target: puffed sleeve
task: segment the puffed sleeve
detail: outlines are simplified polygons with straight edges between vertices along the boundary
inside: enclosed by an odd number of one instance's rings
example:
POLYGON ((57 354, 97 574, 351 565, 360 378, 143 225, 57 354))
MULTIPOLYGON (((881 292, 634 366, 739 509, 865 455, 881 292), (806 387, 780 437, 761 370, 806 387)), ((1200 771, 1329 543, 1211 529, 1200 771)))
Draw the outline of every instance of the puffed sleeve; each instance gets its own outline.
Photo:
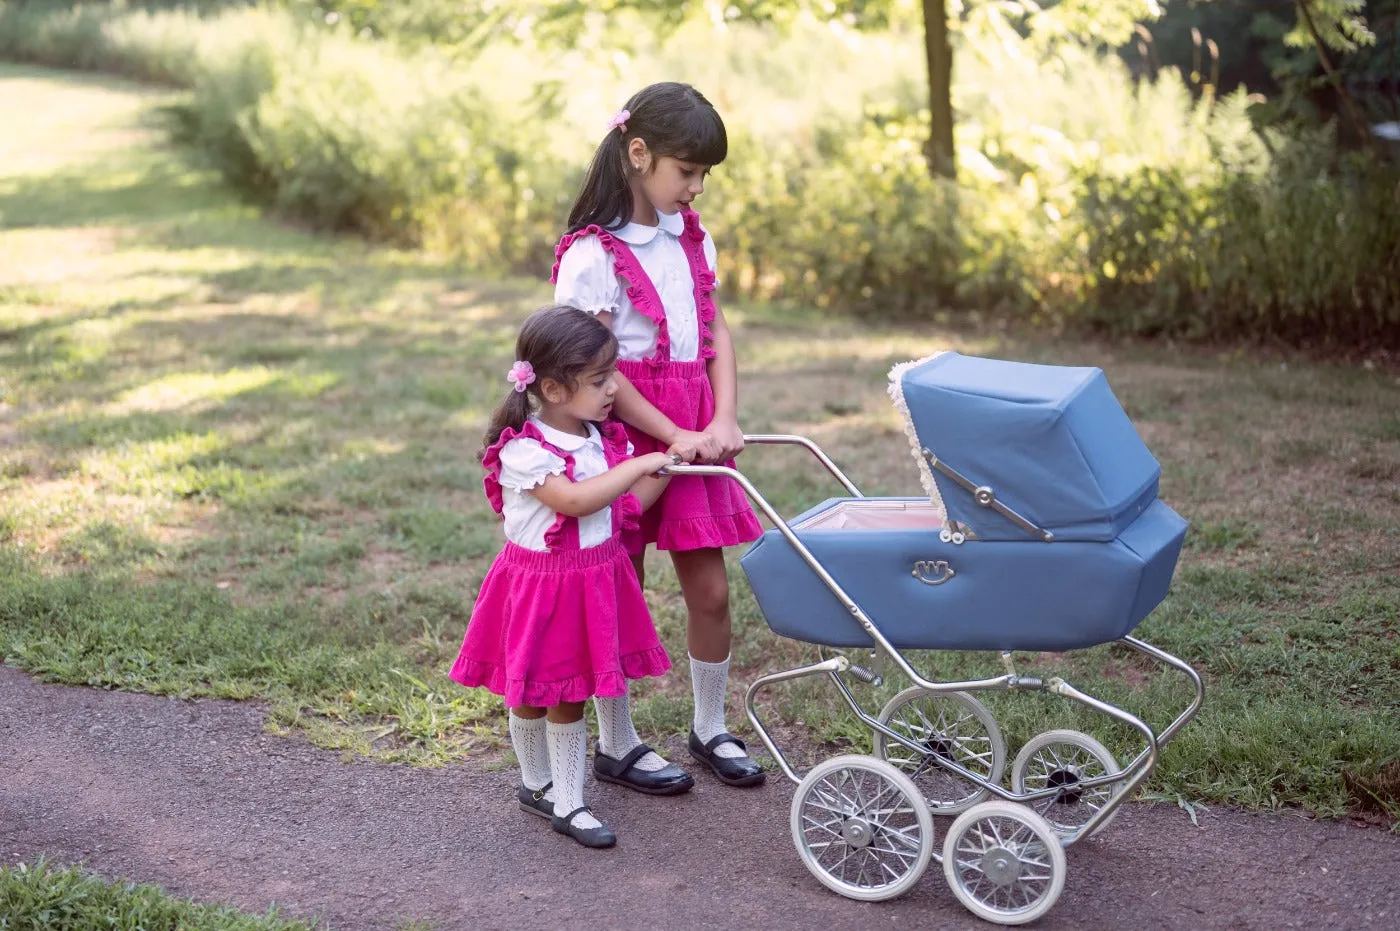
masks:
POLYGON ((622 296, 622 287, 615 273, 613 258, 603 247, 596 236, 589 235, 575 240, 560 261, 555 291, 555 302, 591 313, 616 312, 619 308, 622 296))
POLYGON ((519 492, 527 491, 544 483, 550 476, 562 474, 566 467, 564 460, 543 448, 539 442, 529 437, 522 437, 511 440, 503 447, 500 454, 501 471, 499 481, 502 486, 519 492))

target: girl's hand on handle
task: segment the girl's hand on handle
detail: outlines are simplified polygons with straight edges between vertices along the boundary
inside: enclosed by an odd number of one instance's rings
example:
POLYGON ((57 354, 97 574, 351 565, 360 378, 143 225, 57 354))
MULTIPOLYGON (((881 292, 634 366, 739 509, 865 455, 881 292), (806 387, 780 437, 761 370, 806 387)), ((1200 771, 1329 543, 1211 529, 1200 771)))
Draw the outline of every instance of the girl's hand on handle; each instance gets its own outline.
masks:
POLYGON ((691 463, 697 458, 697 450, 693 444, 677 441, 670 446, 666 451, 668 455, 679 458, 679 462, 686 463, 691 463))
POLYGON ((672 465, 678 464, 677 458, 668 452, 655 452, 638 458, 646 466, 646 475, 653 475, 672 465))
POLYGON ((671 445, 684 444, 688 445, 695 450, 694 461, 707 463, 720 461, 721 446, 709 432, 703 433, 685 430, 677 430, 671 445))
POLYGON ((717 418, 706 427, 706 433, 713 437, 719 449, 713 461, 720 462, 732 459, 741 453, 745 447, 744 436, 736 420, 728 418, 717 418))

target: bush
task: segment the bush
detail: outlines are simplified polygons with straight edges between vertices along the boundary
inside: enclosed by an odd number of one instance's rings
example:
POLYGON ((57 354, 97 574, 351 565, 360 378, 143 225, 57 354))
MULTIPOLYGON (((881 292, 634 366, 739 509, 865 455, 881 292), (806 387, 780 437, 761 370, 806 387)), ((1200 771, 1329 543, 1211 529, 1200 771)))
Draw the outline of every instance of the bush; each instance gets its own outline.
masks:
POLYGON ((1259 176, 1230 172, 1192 179, 1178 170, 1144 168, 1124 177, 1085 176, 1084 183, 1088 274, 1094 276, 1087 313, 1092 321, 1118 331, 1200 337, 1268 336, 1296 344, 1395 344, 1400 314, 1400 175, 1363 161, 1342 170, 1333 166, 1330 152, 1296 146, 1259 176))
POLYGON ((1120 61, 1065 46, 1047 60, 971 48, 959 61, 958 184, 930 178, 921 155, 926 115, 911 108, 919 59, 894 36, 865 37, 866 48, 847 48, 827 32, 801 30, 782 41, 756 29, 678 36, 649 58, 617 60, 618 48, 588 32, 569 56, 498 40, 466 62, 457 48, 375 42, 299 13, 253 9, 149 11, 124 7, 22 3, 0 8, 0 55, 122 73, 191 89, 177 113, 180 138, 203 149, 234 183, 284 212, 325 228, 455 251, 473 266, 543 275, 603 118, 642 78, 668 73, 698 81, 728 116, 732 151, 705 203, 706 222, 721 244, 721 276, 730 294, 908 318, 950 308, 1081 323, 1117 332, 1195 338, 1273 337, 1290 341, 1400 346, 1400 171, 1362 159, 1339 160, 1328 136, 1255 131, 1243 91, 1225 100, 1195 99, 1174 71, 1152 84, 1133 84, 1120 61), (890 62, 889 76, 877 80, 865 64, 873 54, 890 62), (828 65, 813 77, 813 56, 828 65))

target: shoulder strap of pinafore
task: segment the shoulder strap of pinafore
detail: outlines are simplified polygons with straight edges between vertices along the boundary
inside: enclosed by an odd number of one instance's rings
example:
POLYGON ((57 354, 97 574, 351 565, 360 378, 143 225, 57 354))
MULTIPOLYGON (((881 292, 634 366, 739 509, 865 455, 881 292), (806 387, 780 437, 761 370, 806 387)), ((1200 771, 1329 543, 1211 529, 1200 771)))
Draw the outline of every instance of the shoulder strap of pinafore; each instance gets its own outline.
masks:
POLYGON ((628 245, 610 232, 595 224, 565 235, 555 248, 555 261, 551 274, 551 283, 557 283, 560 265, 564 255, 577 239, 591 235, 597 237, 604 250, 613 258, 614 274, 626 284, 626 294, 633 307, 649 319, 657 328, 656 352, 647 362, 655 366, 670 360, 669 337, 664 306, 653 283, 628 245))
POLYGON ((686 209, 683 213, 684 228, 680 241, 688 263, 694 285, 694 296, 699 323, 700 359, 714 358, 713 337, 710 325, 718 312, 713 297, 716 286, 716 275, 709 267, 704 251, 705 231, 701 225, 698 213, 686 209))
MULTIPOLYGON (((627 451, 629 440, 624 424, 615 420, 610 420, 597 425, 602 439, 605 458, 610 469, 631 458, 627 451)), ((639 529, 643 509, 639 500, 628 491, 612 503, 612 528, 614 533, 639 529)))
MULTIPOLYGON (((548 442, 543 434, 533 422, 528 421, 518 430, 507 427, 495 443, 486 449, 483 459, 483 467, 487 470, 482 482, 489 504, 498 515, 503 512, 504 500, 500 477, 501 470, 500 453, 507 443, 518 438, 529 438, 535 440, 546 450, 562 459, 565 464, 564 474, 570 481, 574 481, 575 461, 573 455, 548 442)), ((580 540, 577 519, 556 512, 556 520, 545 534, 544 543, 550 551, 580 549, 580 540)))

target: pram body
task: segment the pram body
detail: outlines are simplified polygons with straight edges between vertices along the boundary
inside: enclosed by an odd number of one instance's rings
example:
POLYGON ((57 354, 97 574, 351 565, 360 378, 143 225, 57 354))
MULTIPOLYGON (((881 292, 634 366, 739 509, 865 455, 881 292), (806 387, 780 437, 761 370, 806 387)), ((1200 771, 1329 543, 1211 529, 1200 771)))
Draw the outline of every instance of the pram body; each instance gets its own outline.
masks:
POLYGON ((975 914, 1001 924, 1019 924, 1045 914, 1059 894, 1065 871, 1063 849, 1099 830, 1148 775, 1162 746, 1194 716, 1203 699, 1200 678, 1189 665, 1129 635, 1166 596, 1188 525, 1157 496, 1160 470, 1098 369, 1024 364, 946 353, 894 367, 889 388, 918 461, 925 497, 866 498, 814 443, 801 437, 751 436, 751 443, 797 443, 810 449, 849 492, 785 521, 741 473, 720 467, 684 466, 674 471, 732 475, 774 525, 740 559, 757 601, 773 632, 822 647, 821 662, 763 676, 748 689, 748 718, 784 773, 798 785, 792 809, 792 836, 804 863, 823 884, 850 898, 881 899, 902 893, 937 858, 956 895, 975 914), (1116 642, 1182 672, 1195 687, 1194 701, 1159 735, 1135 716, 1056 679, 1022 675, 1015 670, 1012 651, 1059 652, 1116 642), (828 676, 854 712, 874 732, 875 754, 829 759, 799 778, 759 718, 755 697, 764 688, 806 676, 828 676), (1006 748, 993 717, 973 693, 989 690, 1043 691, 1070 698, 1135 729, 1147 746, 1124 767, 1094 738, 1072 731, 1050 731, 1025 744, 1012 767, 1010 789, 1003 784, 1006 748), (926 679, 903 656, 910 650, 993 650, 1002 653, 1005 675, 962 683, 926 679), (849 686, 857 682, 880 684, 886 661, 913 684, 873 716, 863 709, 849 686), (934 851, 931 813, 957 815, 939 854, 934 851))

